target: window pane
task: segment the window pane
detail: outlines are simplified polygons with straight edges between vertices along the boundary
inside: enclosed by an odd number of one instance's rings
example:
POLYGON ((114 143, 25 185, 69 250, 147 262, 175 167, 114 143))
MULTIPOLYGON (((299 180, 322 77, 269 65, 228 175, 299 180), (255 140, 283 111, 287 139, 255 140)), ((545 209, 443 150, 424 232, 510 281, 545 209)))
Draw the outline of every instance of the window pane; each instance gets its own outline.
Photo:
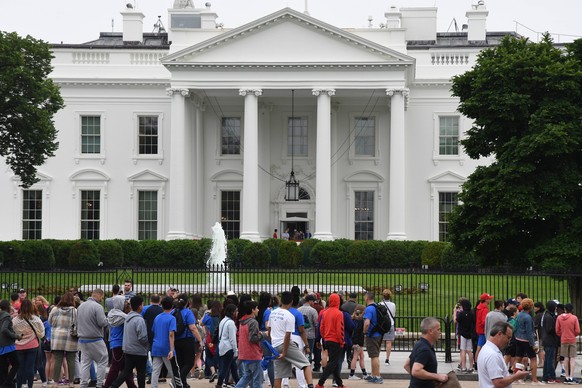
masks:
POLYGON ((139 191, 138 198, 138 240, 157 240, 158 218, 157 206, 158 198, 158 191, 139 191))
POLYGON ((355 240, 374 240, 374 191, 355 191, 355 206, 354 210, 355 228, 355 240))
POLYGON ((221 223, 227 239, 234 239, 240 237, 240 191, 221 191, 221 223))
POLYGON ((81 193, 81 239, 98 240, 100 233, 100 190, 83 190, 81 193))
POLYGON ((439 192, 439 213, 438 217, 439 227, 439 241, 448 241, 448 226, 450 214, 453 210, 458 204, 458 192, 439 192))
POLYGON ((439 119, 439 155, 458 155, 459 151, 458 147, 459 135, 459 116, 440 116, 439 119))
POLYGON ((221 140, 221 155, 240 155, 241 137, 241 121, 240 117, 222 117, 221 140))
POLYGON ((375 117, 356 117, 354 146, 355 146, 355 154, 358 156, 375 156, 375 117))
POLYGON ((153 155, 158 154, 158 116, 139 116, 139 154, 146 155, 153 155))
POLYGON ((288 156, 308 156, 308 122, 307 117, 288 117, 288 137, 287 142, 288 156))
POLYGON ((86 154, 99 154, 100 152, 101 139, 100 135, 101 131, 100 124, 100 116, 81 116, 81 153, 86 154))
POLYGON ((23 203, 22 226, 22 238, 25 240, 38 239, 42 239, 42 190, 23 190, 23 203))

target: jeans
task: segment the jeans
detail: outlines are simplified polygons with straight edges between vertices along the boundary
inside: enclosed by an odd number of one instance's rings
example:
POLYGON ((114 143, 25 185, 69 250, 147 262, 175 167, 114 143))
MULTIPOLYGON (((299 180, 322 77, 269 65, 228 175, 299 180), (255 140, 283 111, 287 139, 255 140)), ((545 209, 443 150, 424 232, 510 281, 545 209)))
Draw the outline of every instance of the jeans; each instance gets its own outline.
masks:
POLYGON ((19 368, 19 358, 16 351, 11 352, 0 355, 0 382, 1 386, 7 387, 9 386, 13 387, 15 377, 19 368), (8 369, 10 365, 12 366, 9 372, 8 369))
MULTIPOLYGON (((237 367, 236 363, 234 359, 234 350, 229 350, 223 355, 219 357, 219 373, 217 385, 220 386, 228 379, 229 370, 236 384, 239 380, 237 367)), ((228 383, 228 381, 225 382, 228 383)))
POLYGON ((554 346, 544 346, 545 354, 545 359, 543 367, 543 371, 542 380, 545 381, 551 380, 555 380, 556 378, 554 363, 556 359, 556 354, 557 348, 554 346))
MULTIPOLYGON (((111 349, 112 356, 110 368, 105 382, 104 384, 104 388, 109 388, 119 375, 125 368, 125 356, 121 346, 111 349)), ((133 378, 133 374, 130 375, 125 381, 128 388, 136 388, 133 378)))
POLYGON ((35 369, 36 371, 36 356, 39 348, 32 348, 34 349, 20 350, 16 350, 18 358, 19 366, 17 373, 17 387, 19 388, 25 383, 27 383, 29 388, 33 388, 35 369))
POLYGON ((124 368, 119 374, 116 379, 112 382, 111 387, 114 388, 119 388, 123 383, 129 379, 133 380, 133 369, 135 368, 137 371, 137 380, 139 388, 145 388, 146 365, 149 358, 145 355, 141 356, 139 355, 125 354, 124 368))
POLYGON ((326 347, 328 351, 328 355, 329 359, 327 364, 323 371, 318 383, 321 386, 323 386, 328 377, 333 374, 334 380, 339 386, 343 386, 343 382, 341 378, 340 374, 338 370, 338 364, 340 356, 343 351, 343 349, 338 342, 326 341, 326 347))
POLYGON ((241 361, 242 375, 235 388, 245 388, 250 385, 251 388, 261 388, 263 381, 263 372, 261 366, 261 360, 244 360, 241 361))

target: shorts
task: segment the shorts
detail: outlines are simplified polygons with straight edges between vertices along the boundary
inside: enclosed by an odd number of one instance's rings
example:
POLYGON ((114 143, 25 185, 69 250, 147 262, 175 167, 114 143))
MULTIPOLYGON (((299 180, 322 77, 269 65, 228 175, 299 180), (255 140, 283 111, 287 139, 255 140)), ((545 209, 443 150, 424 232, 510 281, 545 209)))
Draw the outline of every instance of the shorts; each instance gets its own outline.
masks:
POLYGON ((473 345, 472 347, 472 342, 471 338, 468 339, 461 336, 460 337, 460 350, 471 351, 472 351, 473 345))
POLYGON ((383 335, 383 340, 386 341, 394 341, 395 337, 395 330, 394 326, 392 326, 390 331, 389 331, 383 335))
POLYGON ((380 349, 382 338, 381 336, 378 336, 374 337, 366 337, 366 345, 367 351, 369 358, 378 358, 380 354, 380 349))
POLYGON ((478 336, 477 345, 478 346, 482 347, 486 342, 486 339, 485 334, 481 334, 478 336))
POLYGON ((506 355, 510 355, 508 356, 515 357, 516 355, 516 343, 517 341, 513 338, 512 338, 509 343, 504 353, 506 355))
MULTIPOLYGON (((311 365, 305 355, 301 352, 295 342, 291 341, 289 345, 287 353, 283 359, 277 359, 274 361, 275 373, 275 379, 288 378, 292 377, 292 365, 301 370, 311 365)), ((279 353, 283 353, 284 344, 282 344, 278 346, 277 345, 276 349, 279 353)))
POLYGON ((529 358, 535 358, 536 354, 533 348, 529 343, 530 342, 524 341, 516 340, 516 357, 522 357, 526 356, 529 358))
POLYGON ((575 358, 576 356, 576 344, 570 344, 562 343, 560 348, 560 355, 563 357, 575 358))

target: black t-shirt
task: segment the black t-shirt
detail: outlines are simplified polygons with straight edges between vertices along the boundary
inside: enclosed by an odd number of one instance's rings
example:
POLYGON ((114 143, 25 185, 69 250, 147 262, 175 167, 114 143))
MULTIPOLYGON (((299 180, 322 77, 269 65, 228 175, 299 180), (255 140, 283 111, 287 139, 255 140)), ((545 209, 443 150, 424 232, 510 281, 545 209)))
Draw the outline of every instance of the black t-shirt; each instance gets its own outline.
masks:
MULTIPOLYGON (((433 373, 437 373, 437 363, 436 354, 434 349, 427 340, 421 337, 414 347, 409 357, 410 359, 410 364, 411 372, 415 362, 424 365, 424 370, 433 373)), ((435 384, 435 380, 421 380, 416 378, 411 375, 409 388, 434 388, 435 384)))
POLYGON ((143 317, 145 321, 148 334, 148 338, 150 345, 151 346, 153 342, 153 335, 152 328, 155 317, 163 312, 162 306, 158 305, 151 305, 145 312, 143 317))

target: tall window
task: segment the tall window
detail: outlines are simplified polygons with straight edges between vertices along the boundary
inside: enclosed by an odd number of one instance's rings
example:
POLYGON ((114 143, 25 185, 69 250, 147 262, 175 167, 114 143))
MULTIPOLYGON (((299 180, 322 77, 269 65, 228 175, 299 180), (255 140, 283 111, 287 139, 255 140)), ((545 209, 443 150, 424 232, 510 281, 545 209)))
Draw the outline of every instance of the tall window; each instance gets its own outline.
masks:
POLYGON ((158 191, 139 191, 138 198, 139 196, 138 213, 138 240, 157 240, 158 220, 158 191))
POLYGON ((307 117, 288 117, 288 137, 287 142, 288 156, 308 156, 308 121, 307 117))
POLYGON ((100 190, 83 190, 81 193, 81 239, 95 240, 99 240, 100 232, 100 190))
POLYGON ((101 153, 101 116, 81 116, 81 154, 97 154, 101 153))
POLYGON ((221 140, 221 155, 240 155, 241 151, 241 117, 222 117, 221 140))
POLYGON ((459 155, 459 116, 439 116, 439 155, 459 155))
POLYGON ((448 241, 448 227, 450 214, 453 210, 458 204, 458 192, 439 192, 439 241, 448 241))
POLYGON ((153 155, 158 154, 158 116, 139 116, 139 155, 153 155))
POLYGON ((240 237, 240 191, 221 191, 221 223, 227 239, 234 239, 240 237))
POLYGON ((33 240, 42 238, 42 190, 23 190, 23 204, 22 227, 22 240, 33 240))
POLYGON ((374 191, 356 191, 355 194, 355 236, 355 240, 374 240, 374 191))
POLYGON ((375 117, 356 117, 355 120, 355 156, 375 156, 375 117))

